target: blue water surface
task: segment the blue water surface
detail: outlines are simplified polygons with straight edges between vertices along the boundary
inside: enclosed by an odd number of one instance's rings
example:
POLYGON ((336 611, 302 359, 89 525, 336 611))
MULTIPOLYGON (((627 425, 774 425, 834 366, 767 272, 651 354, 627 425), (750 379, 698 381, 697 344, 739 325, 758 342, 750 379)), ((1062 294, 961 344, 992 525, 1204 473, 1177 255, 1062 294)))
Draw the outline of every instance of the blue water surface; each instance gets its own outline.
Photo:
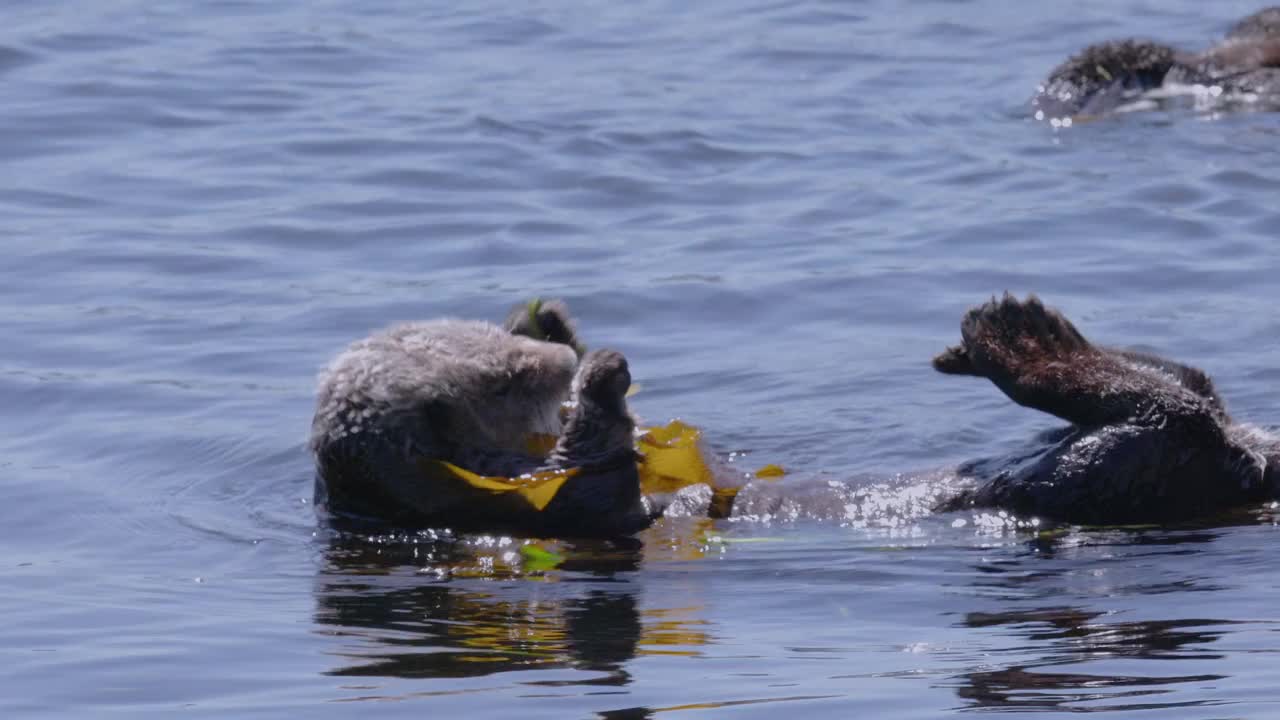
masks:
POLYGON ((1277 531, 1266 507, 1229 527, 1083 530, 1043 536, 993 514, 927 515, 918 500, 960 461, 1012 449, 1055 421, 1010 403, 986 382, 936 375, 927 360, 956 338, 963 310, 1000 291, 1037 292, 1096 339, 1159 351, 1209 370, 1237 419, 1280 426, 1279 115, 1206 109, 1140 113, 1058 129, 1028 119, 1025 101, 1054 64, 1090 42, 1133 34, 1204 48, 1257 4, 1182 0, 1016 4, 998 0, 494 3, 71 0, 4 3, 0 37, 0 240, 0 651, 0 715, 8 718, 695 717, 931 718, 973 710, 1170 718, 1266 718, 1280 713, 1277 531), (652 423, 679 417, 704 429, 710 449, 745 472, 777 462, 789 493, 829 492, 848 501, 824 519, 781 514, 737 521, 667 520, 645 533, 638 547, 558 543, 556 568, 528 567, 512 539, 346 538, 316 525, 306 442, 317 370, 346 343, 395 321, 450 315, 498 320, 511 304, 534 295, 565 297, 590 345, 623 350, 642 389, 632 406, 652 423))

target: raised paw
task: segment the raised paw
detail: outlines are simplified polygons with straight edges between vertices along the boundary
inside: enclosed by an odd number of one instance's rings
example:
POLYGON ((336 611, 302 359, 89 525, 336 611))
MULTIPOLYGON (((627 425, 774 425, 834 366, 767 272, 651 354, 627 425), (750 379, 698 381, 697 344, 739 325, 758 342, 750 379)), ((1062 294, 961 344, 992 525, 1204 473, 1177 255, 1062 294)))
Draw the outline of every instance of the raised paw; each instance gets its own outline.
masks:
POLYGON ((948 348, 934 357, 931 363, 936 370, 946 374, 969 375, 977 374, 970 361, 967 350, 963 345, 957 345, 948 348))
POLYGON ((1092 348, 1089 343, 1070 321, 1055 310, 1048 308, 1032 294, 1023 302, 1007 293, 1000 300, 994 299, 969 311, 961 323, 964 354, 976 374, 994 378, 998 376, 1016 376, 1027 366, 1041 366, 1049 362, 1066 360, 1073 355, 1092 348))
POLYGON ((944 372, 963 373, 988 378, 1015 403, 1060 417, 1079 427, 1092 428, 1123 422, 1141 426, 1162 426, 1170 420, 1216 429, 1227 418, 1207 376, 1193 368, 1142 353, 1110 350, 1092 345, 1063 315, 1030 296, 1021 301, 1008 294, 968 311, 961 324, 963 343, 935 358, 935 367, 944 372))

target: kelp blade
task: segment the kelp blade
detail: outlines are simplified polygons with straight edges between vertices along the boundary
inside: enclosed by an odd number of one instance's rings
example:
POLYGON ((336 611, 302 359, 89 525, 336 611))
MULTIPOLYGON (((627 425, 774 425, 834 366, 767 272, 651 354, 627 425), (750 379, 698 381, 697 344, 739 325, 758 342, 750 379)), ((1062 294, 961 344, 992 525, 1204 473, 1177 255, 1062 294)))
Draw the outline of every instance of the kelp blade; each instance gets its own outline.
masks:
POLYGON ((700 430, 677 419, 663 426, 648 428, 636 443, 643 456, 639 466, 642 488, 645 493, 664 492, 674 492, 686 486, 702 483, 714 486, 714 476, 699 448, 700 430))
MULTIPOLYGON (((637 439, 637 447, 642 455, 638 468, 643 493, 671 493, 688 486, 705 483, 715 488, 715 478, 699 448, 700 430, 676 419, 665 425, 649 428, 637 439)), ((452 497, 464 504, 492 502, 494 495, 513 495, 521 498, 536 510, 543 511, 567 482, 579 473, 577 469, 535 472, 515 477, 485 476, 442 460, 423 458, 419 462, 422 480, 440 491, 442 497, 452 497)), ((716 488, 720 502, 731 501, 734 488, 716 488)), ((530 440, 544 446, 548 439, 540 437, 530 440)))
POLYGON ((541 511, 547 507, 564 484, 579 471, 574 469, 537 472, 515 477, 503 477, 483 476, 444 461, 432 459, 425 459, 420 462, 426 481, 438 484, 443 482, 454 486, 461 485, 479 492, 478 500, 482 500, 485 495, 510 493, 521 497, 537 510, 541 511))

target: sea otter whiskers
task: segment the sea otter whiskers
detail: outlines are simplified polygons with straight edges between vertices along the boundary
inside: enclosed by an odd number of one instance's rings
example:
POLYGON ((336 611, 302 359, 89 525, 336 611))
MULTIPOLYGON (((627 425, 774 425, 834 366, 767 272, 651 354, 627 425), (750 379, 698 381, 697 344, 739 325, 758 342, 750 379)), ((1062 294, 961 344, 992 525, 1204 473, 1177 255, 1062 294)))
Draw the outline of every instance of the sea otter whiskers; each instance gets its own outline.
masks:
POLYGON ((973 506, 1000 507, 1022 514, 1089 524, 1112 524, 1185 519, 1274 497, 1280 483, 1280 439, 1231 420, 1210 379, 1202 371, 1149 354, 1110 349, 1092 344, 1064 317, 1032 296, 1021 302, 1009 294, 968 311, 961 325, 963 342, 935 357, 933 366, 941 372, 986 377, 1018 404, 1047 412, 1072 423, 1073 428, 1042 450, 980 479, 980 487, 948 504, 945 510, 973 506))

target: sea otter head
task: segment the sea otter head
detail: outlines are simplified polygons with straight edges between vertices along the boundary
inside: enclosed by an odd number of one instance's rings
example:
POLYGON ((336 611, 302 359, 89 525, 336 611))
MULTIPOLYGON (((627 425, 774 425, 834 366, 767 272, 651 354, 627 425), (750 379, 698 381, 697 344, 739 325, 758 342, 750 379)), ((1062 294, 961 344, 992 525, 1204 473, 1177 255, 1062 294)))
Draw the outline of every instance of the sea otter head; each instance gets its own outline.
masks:
POLYGON ((577 337, 575 325, 565 303, 559 300, 545 300, 535 298, 527 303, 519 304, 512 308, 504 323, 504 328, 512 334, 524 336, 539 340, 567 345, 572 348, 580 358, 585 354, 586 348, 577 337))

